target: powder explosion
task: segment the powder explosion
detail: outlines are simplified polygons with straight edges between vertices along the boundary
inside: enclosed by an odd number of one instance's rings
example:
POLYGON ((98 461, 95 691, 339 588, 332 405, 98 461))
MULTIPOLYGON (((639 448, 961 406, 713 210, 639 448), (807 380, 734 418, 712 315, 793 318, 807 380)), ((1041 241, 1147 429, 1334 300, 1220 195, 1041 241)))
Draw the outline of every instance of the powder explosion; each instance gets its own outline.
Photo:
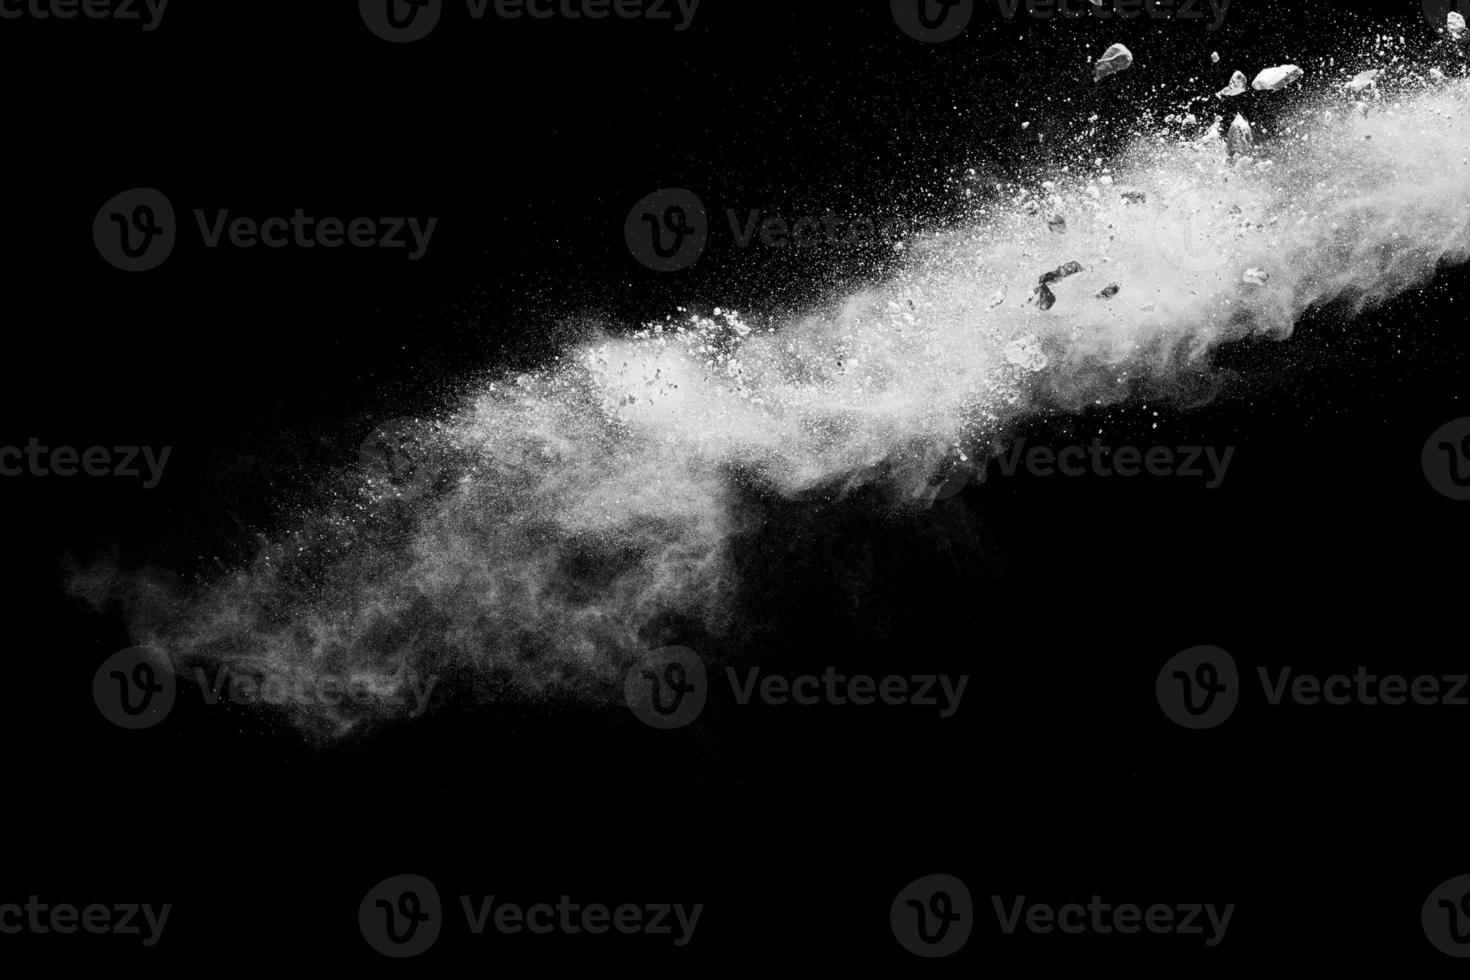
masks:
MULTIPOLYGON (((303 706, 292 713, 307 727, 329 734, 402 712, 410 677, 445 676, 483 697, 578 696, 609 689, 648 649, 680 641, 670 615, 721 629, 737 582, 729 560, 732 540, 759 527, 749 494, 834 496, 879 483, 899 505, 925 506, 958 468, 981 468, 1015 424, 1039 412, 1126 400, 1141 379, 1155 390, 1207 369, 1212 347, 1256 332, 1285 338, 1306 309, 1332 302, 1350 316, 1429 280, 1440 266, 1465 262, 1470 220, 1470 82, 1404 56, 1401 43, 1385 38, 1349 64, 1309 66, 1305 79, 1269 96, 1280 111, 1268 130, 1234 118, 1234 93, 1209 91, 1139 131, 1124 152, 1104 161, 1082 140, 1065 170, 1035 184, 987 183, 968 225, 911 242, 898 274, 787 322, 756 328, 724 309, 587 341, 537 371, 484 386, 445 418, 380 433, 348 499, 318 512, 234 574, 191 591, 139 572, 97 566, 73 577, 72 590, 100 607, 120 603, 135 643, 166 652, 176 666, 206 664, 238 674, 353 680, 376 695, 350 707, 303 706)), ((1143 51, 1130 72, 1148 71, 1143 51)))

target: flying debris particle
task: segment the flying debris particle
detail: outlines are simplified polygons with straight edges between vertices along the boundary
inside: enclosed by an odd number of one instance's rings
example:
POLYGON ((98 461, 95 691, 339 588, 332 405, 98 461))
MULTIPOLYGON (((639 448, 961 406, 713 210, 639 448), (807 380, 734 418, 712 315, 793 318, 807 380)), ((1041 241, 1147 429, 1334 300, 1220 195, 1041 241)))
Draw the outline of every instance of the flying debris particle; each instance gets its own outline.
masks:
POLYGON ((1084 266, 1075 261, 1069 261, 1058 268, 1042 274, 1038 280, 1039 284, 1044 286, 1084 271, 1084 266))
POLYGON ((1453 39, 1457 41, 1463 41, 1467 32, 1467 25, 1464 16, 1460 13, 1456 11, 1452 11, 1448 14, 1446 30, 1453 39))
POLYGON ((1106 50, 1102 57, 1095 64, 1095 81, 1099 81, 1113 74, 1130 68, 1133 63, 1133 57, 1128 48, 1121 44, 1114 44, 1106 50))
POLYGON ((1251 87, 1256 90, 1278 91, 1290 85, 1303 77, 1303 70, 1297 66, 1288 64, 1263 70, 1252 83, 1251 87))
POLYGON ((1431 81, 1437 83, 1442 83, 1447 79, 1443 71, 1437 68, 1431 68, 1428 73, 1431 81))
POLYGON ((1042 311, 1046 311, 1050 309, 1054 306, 1056 299, 1054 294, 1045 283, 1037 286, 1033 293, 1032 299, 1039 307, 1042 311))
POLYGON ((1263 270, 1256 268, 1248 268, 1243 276, 1243 282, 1247 284, 1258 286, 1265 286, 1269 280, 1269 274, 1263 270))
POLYGON ((1097 294, 1097 299, 1109 300, 1118 294, 1121 288, 1119 284, 1114 283, 1109 285, 1097 294))
POLYGON ((1382 73, 1382 69, 1374 69, 1361 72, 1343 86, 1347 92, 1355 95, 1376 88, 1376 80, 1382 73))
POLYGON ((1029 371, 1040 371, 1048 365, 1048 358, 1041 348, 1039 340, 1033 334, 1021 333, 1005 347, 1004 356, 1009 363, 1029 371))
POLYGON ((1247 90, 1248 80, 1242 72, 1236 71, 1232 76, 1229 84, 1223 89, 1216 93, 1216 98, 1225 98, 1234 97, 1242 94, 1247 90))
POLYGON ((1220 54, 1217 52, 1213 52, 1211 56, 1211 61, 1213 64, 1217 64, 1220 62, 1221 58, 1220 54))
POLYGON ((1229 160, 1239 155, 1248 155, 1253 147, 1253 134, 1250 124, 1242 115, 1237 114, 1231 124, 1226 137, 1229 160))
POLYGON ((1064 234, 1067 230, 1067 222, 1063 216, 1059 214, 1054 214, 1048 218, 1047 223, 1050 231, 1057 234, 1064 234))
POLYGON ((1136 190, 1126 190, 1121 192, 1121 198, 1125 200, 1128 204, 1143 204, 1147 202, 1147 195, 1145 192, 1136 190))

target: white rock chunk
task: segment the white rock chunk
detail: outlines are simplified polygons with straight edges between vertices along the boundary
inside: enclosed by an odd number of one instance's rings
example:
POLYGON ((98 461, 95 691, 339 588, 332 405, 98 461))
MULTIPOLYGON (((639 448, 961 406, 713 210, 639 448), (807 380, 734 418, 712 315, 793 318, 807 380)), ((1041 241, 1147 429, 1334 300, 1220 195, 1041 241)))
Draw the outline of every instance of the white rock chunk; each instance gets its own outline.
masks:
POLYGON ((1102 57, 1095 64, 1095 81, 1099 81, 1108 76, 1127 69, 1131 67, 1134 59, 1128 48, 1121 44, 1114 44, 1106 50, 1102 57))
POLYGON ((1005 347, 1004 355, 1009 363, 1029 371, 1040 371, 1048 365, 1048 359, 1041 347, 1038 338, 1029 333, 1021 333, 1005 347))
POLYGON ((1226 139, 1229 157, 1233 159, 1236 155, 1249 155, 1253 146, 1253 131, 1248 121, 1242 115, 1237 114, 1232 122, 1226 135, 1226 139))
POLYGON ((1233 75, 1229 84, 1223 89, 1216 93, 1216 98, 1227 98, 1237 96, 1247 91, 1248 81, 1246 77, 1242 72, 1236 71, 1233 75))
POLYGON ((1304 73, 1302 69, 1295 65, 1284 65, 1263 70, 1252 83, 1252 88, 1256 90, 1277 91, 1283 89, 1301 79, 1304 73))

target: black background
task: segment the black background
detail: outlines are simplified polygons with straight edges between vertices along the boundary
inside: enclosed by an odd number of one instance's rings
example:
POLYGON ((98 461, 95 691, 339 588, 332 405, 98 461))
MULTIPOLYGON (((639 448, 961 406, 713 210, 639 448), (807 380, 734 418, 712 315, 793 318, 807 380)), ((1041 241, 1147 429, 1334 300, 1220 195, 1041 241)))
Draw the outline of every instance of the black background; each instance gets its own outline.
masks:
MULTIPOLYGON (((154 34, 120 23, 0 21, 8 189, 4 231, 6 369, 0 392, 0 445, 171 445, 174 457, 158 490, 116 480, 2 479, 8 617, 2 901, 174 903, 163 944, 149 951, 122 937, 3 937, 0 957, 143 959, 172 970, 325 961, 383 969, 356 929, 357 901, 387 875, 426 874, 446 896, 494 894, 513 901, 704 902, 704 919, 688 950, 651 938, 468 938, 455 929, 411 968, 496 970, 606 961, 658 969, 805 968, 855 964, 918 972, 1097 964, 1217 968, 1382 961, 1421 971, 1455 966, 1424 941, 1418 908, 1434 885, 1470 869, 1462 825, 1464 708, 1242 708, 1222 729, 1188 733, 1165 719, 1152 695, 1158 667, 1186 646, 1219 644, 1243 665, 1409 674, 1463 671, 1463 508, 1429 488, 1418 460, 1430 432, 1468 411, 1463 271, 1351 323, 1321 310, 1287 342, 1246 341, 1213 354, 1219 395, 1156 417, 1138 405, 1037 421, 1029 436, 1059 443, 1102 428, 1112 440, 1237 446, 1230 480, 1212 492, 1189 480, 998 479, 921 513, 893 514, 877 500, 767 504, 769 531, 738 558, 749 579, 784 585, 746 598, 759 631, 701 641, 783 669, 970 673, 964 709, 943 723, 923 712, 715 707, 691 730, 654 733, 617 704, 505 703, 443 711, 345 743, 319 745, 265 712, 184 704, 157 730, 115 730, 91 703, 92 672, 128 639, 123 621, 83 611, 64 594, 65 562, 109 553, 191 572, 239 562, 257 531, 280 527, 381 420, 439 406, 482 372, 536 364, 588 323, 626 323, 719 304, 773 317, 883 268, 883 251, 744 252, 717 242, 689 273, 659 275, 635 263, 621 240, 627 209, 658 187, 692 187, 711 205, 798 215, 846 209, 954 220, 955 175, 977 160, 1046 162, 1010 136, 1021 119, 1130 118, 1157 74, 1182 87, 1215 49, 1242 66, 1311 61, 1351 32, 1343 9, 1236 1, 1218 34, 1191 23, 1004 22, 985 4, 961 41, 925 46, 901 34, 881 1, 828 4, 706 0, 689 32, 651 23, 467 22, 458 5, 427 41, 392 47, 366 31, 353 3, 175 3, 154 34), (89 228, 104 200, 136 185, 163 189, 180 210, 440 217, 430 255, 205 250, 187 239, 159 271, 127 276, 98 257, 89 228), (1184 937, 1004 937, 995 929, 991 894, 1046 901, 1235 902, 1234 922, 1218 949, 1184 937), (909 880, 942 871, 966 880, 978 906, 977 935, 950 961, 914 960, 891 937, 887 905, 909 880), (1141 64, 1108 88, 1092 86, 1089 59, 1115 40, 1129 44, 1141 64)), ((1373 13, 1429 43, 1418 3, 1382 4, 1373 13)))

